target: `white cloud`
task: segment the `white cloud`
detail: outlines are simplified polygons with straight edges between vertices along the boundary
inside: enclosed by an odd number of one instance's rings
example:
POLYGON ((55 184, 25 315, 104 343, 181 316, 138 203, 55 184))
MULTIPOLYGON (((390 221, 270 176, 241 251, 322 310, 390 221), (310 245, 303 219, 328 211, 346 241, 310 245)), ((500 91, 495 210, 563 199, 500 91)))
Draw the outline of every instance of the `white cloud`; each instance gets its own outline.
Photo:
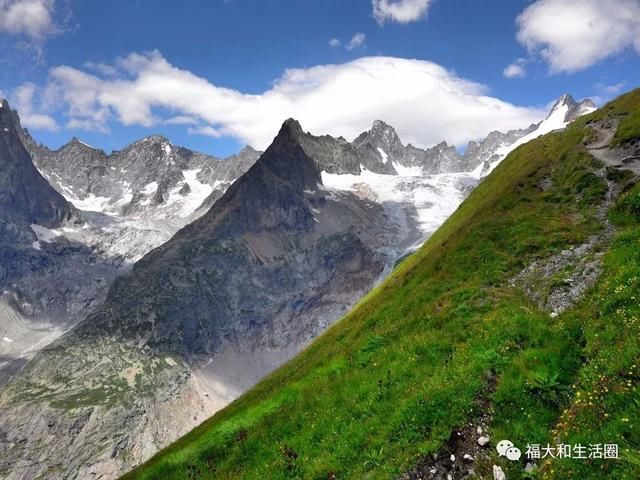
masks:
POLYGON ((611 97, 618 96, 623 90, 627 83, 623 81, 618 83, 610 85, 601 84, 597 84, 596 86, 600 92, 604 93, 606 96, 611 97))
POLYGON ((198 123, 197 120, 191 117, 182 115, 172 117, 168 119, 163 122, 164 124, 173 125, 194 125, 198 123))
POLYGON ((395 126, 404 140, 420 146, 429 146, 444 140, 460 145, 472 139, 478 139, 495 129, 504 130, 526 126, 543 118, 546 112, 538 109, 519 107, 489 96, 484 86, 461 78, 441 66, 427 61, 382 57, 365 57, 347 63, 288 70, 274 83, 272 88, 260 94, 246 94, 239 91, 217 86, 191 72, 174 67, 160 53, 156 51, 144 54, 134 53, 113 63, 120 73, 116 78, 91 74, 65 65, 51 69, 48 84, 43 87, 49 108, 55 106, 70 121, 105 130, 113 120, 126 125, 152 126, 176 117, 190 117, 211 128, 198 131, 192 126, 192 133, 230 136, 262 149, 268 146, 283 121, 290 117, 298 118, 306 129, 319 134, 325 133, 352 138, 370 127, 374 120, 380 118, 395 126))
POLYGON ((503 70, 503 75, 507 78, 521 78, 525 77, 527 72, 525 67, 526 63, 526 59, 520 58, 508 66, 503 70))
POLYGON ((357 48, 364 46, 366 40, 366 36, 363 32, 359 32, 355 34, 354 35, 346 46, 345 48, 350 51, 351 51, 357 48))
POLYGON ((54 0, 0 0, 0 31, 16 35, 24 35, 36 41, 40 41, 59 32, 54 20, 54 0))
POLYGON ((90 62, 85 62, 84 67, 88 69, 102 74, 106 76, 115 76, 118 74, 118 70, 113 66, 105 63, 99 62, 94 62, 88 61, 90 62))
POLYGON ((548 62, 551 73, 572 72, 584 69, 608 57, 619 53, 628 48, 635 48, 640 54, 640 0, 538 0, 523 11, 517 18, 518 29, 517 38, 532 54, 539 54, 548 62))
POLYGON ((597 93, 589 96, 597 105, 603 105, 614 98, 618 96, 622 93, 626 86, 626 82, 622 81, 611 85, 600 83, 595 84, 595 89, 597 93))
POLYGON ((433 0, 372 0, 373 12, 374 17, 381 25, 388 21, 392 21, 400 23, 408 23, 420 20, 426 17, 427 12, 433 0))
POLYGON ((333 48, 339 48, 341 45, 341 41, 337 38, 333 38, 329 41, 329 45, 333 48))
POLYGON ((36 92, 36 86, 32 83, 28 82, 15 89, 12 96, 12 107, 16 109, 19 113, 22 125, 29 128, 43 130, 56 131, 60 129, 54 118, 46 114, 34 112, 34 99, 36 92))
POLYGON ((209 136, 215 138, 219 138, 223 135, 218 130, 213 127, 206 125, 207 126, 191 127, 187 128, 187 133, 191 135, 200 135, 209 136))

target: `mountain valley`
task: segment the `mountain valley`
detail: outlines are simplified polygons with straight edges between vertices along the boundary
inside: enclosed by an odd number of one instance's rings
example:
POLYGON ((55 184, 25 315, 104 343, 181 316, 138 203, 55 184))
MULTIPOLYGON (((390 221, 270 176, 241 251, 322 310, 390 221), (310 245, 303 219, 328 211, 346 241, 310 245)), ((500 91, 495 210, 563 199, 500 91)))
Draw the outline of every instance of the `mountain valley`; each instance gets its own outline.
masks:
POLYGON ((7 382, 0 393, 0 473, 7 478, 94 478, 114 478, 141 463, 238 397, 313 341, 393 271, 400 260, 420 248, 482 180, 521 144, 559 128, 594 110, 593 104, 562 96, 545 120, 526 129, 492 133, 482 142, 469 144, 463 155, 445 142, 427 150, 403 144, 392 127, 379 120, 353 141, 306 133, 296 120, 287 120, 269 148, 263 153, 247 147, 237 155, 223 160, 174 146, 165 137, 148 137, 110 156, 75 139, 55 152, 35 142, 5 101, 1 114, 5 134, 0 159, 20 166, 15 178, 1 192, 11 201, 3 207, 3 252, 12 252, 3 263, 0 306, 0 384, 7 382), (15 205, 35 205, 32 210, 21 211, 15 205), (14 194, 14 185, 29 186, 14 194), (42 449, 55 441, 56 449, 42 449))

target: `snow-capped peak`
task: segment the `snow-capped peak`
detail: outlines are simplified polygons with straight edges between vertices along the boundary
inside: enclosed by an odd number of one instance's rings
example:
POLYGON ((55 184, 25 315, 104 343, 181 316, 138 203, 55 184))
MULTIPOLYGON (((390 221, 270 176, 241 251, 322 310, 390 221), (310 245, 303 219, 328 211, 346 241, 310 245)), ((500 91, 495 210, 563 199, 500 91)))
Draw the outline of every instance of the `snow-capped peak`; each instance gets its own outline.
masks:
POLYGON ((588 99, 578 103, 570 94, 563 94, 554 105, 546 119, 539 123, 537 128, 528 134, 522 137, 512 144, 504 145, 496 150, 497 159, 491 165, 489 169, 482 172, 483 176, 490 172, 512 151, 518 147, 540 136, 551 132, 555 130, 564 129, 567 125, 580 116, 590 113, 596 109, 592 101, 588 99))
POLYGON ((545 121, 551 117, 557 114, 558 111, 565 111, 565 116, 569 109, 576 107, 578 104, 573 97, 569 94, 563 94, 554 104, 549 113, 545 121))

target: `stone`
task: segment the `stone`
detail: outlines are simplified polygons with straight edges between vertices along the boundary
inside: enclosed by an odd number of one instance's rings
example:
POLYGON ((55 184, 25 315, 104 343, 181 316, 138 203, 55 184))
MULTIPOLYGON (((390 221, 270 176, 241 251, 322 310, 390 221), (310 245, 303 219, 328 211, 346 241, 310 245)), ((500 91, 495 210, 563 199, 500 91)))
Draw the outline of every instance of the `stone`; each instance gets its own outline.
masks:
POLYGON ((506 480, 506 476, 504 472, 500 466, 494 465, 493 466, 493 479, 496 480, 506 480))

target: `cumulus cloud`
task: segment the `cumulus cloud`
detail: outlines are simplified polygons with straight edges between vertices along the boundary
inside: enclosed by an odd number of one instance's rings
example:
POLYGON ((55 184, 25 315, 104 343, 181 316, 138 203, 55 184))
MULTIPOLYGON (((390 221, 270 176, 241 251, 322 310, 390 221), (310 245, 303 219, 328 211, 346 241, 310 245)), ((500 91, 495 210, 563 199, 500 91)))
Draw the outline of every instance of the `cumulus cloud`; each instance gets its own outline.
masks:
POLYGON ((433 0, 372 0, 373 14, 378 23, 382 25, 386 22, 390 21, 404 24, 421 20, 426 17, 428 9, 433 0))
POLYGON ((525 77, 527 72, 525 67, 526 63, 526 59, 520 58, 508 66, 503 70, 503 75, 507 78, 521 78, 525 77))
POLYGON ((44 46, 49 38, 63 33, 69 30, 72 22, 72 16, 69 0, 0 0, 0 37, 6 37, 0 39, 0 64, 10 65, 15 68, 19 68, 25 71, 43 62, 44 56, 44 46))
POLYGON ((54 0, 0 0, 0 31, 16 35, 22 34, 37 40, 41 40, 56 33, 57 29, 53 19, 54 0))
POLYGON ((633 48, 640 54, 640 0, 537 0, 523 11, 517 18, 518 31, 517 38, 532 54, 539 54, 548 62, 550 73, 575 72, 584 69, 608 57, 619 53, 628 48, 633 48))
POLYGON ((13 92, 12 99, 12 107, 16 109, 19 113, 22 125, 29 128, 43 130, 56 131, 60 128, 54 118, 47 114, 35 112, 35 105, 36 85, 32 83, 28 82, 19 87, 13 92))
POLYGON ((333 38, 329 41, 329 45, 333 48, 339 48, 341 45, 341 41, 337 38, 333 38))
POLYGON ((261 149, 268 146, 284 119, 294 117, 301 121, 304 127, 312 132, 352 138, 370 127, 375 119, 382 118, 396 127, 405 141, 421 146, 433 145, 444 139, 458 145, 482 137, 492 130, 523 127, 544 117, 545 112, 539 109, 519 107, 489 96, 484 86, 461 78, 439 65, 426 61, 384 57, 365 57, 347 63, 288 70, 265 93, 248 94, 232 89, 220 87, 190 72, 171 65, 158 51, 147 53, 134 53, 113 63, 118 72, 117 77, 101 76, 67 66, 60 66, 50 70, 48 83, 43 86, 43 95, 67 119, 67 126, 84 124, 90 129, 107 130, 110 122, 150 127, 173 118, 186 117, 198 120, 198 125, 191 125, 191 133, 233 137, 261 149))
POLYGON ((364 46, 366 39, 366 35, 363 33, 359 32, 355 34, 354 35, 346 46, 345 48, 350 51, 360 47, 364 46))

